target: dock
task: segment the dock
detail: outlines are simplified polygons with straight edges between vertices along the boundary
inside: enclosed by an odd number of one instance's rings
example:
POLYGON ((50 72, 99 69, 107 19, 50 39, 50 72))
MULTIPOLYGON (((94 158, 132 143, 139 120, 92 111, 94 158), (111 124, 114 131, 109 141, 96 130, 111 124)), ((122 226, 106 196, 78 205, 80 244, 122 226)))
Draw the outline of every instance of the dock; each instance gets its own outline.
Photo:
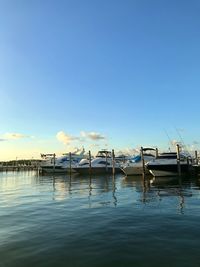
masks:
POLYGON ((8 161, 0 162, 0 171, 4 172, 5 171, 27 171, 38 170, 40 165, 41 160, 11 160, 13 161, 8 161))

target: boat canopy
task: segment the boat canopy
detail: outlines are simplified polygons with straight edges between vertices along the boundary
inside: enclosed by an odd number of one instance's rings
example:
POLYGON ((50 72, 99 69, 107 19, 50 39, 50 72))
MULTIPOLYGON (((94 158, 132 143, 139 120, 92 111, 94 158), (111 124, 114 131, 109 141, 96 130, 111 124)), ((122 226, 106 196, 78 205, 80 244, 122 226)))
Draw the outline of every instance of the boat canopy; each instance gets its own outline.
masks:
POLYGON ((157 149, 151 148, 143 148, 143 151, 151 150, 154 151, 157 149))

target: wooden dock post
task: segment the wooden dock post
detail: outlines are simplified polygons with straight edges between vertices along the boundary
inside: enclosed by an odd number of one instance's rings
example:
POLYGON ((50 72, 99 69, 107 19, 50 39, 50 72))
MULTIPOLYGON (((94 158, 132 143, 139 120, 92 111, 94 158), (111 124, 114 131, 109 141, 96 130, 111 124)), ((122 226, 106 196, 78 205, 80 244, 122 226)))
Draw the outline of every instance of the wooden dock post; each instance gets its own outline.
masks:
POLYGON ((108 154, 106 150, 106 174, 108 171, 108 154))
POLYGON ((71 178, 72 168, 72 156, 70 151, 69 154, 69 170, 70 176, 71 178))
POLYGON ((179 144, 176 145, 177 155, 177 167, 178 175, 181 176, 181 172, 180 157, 180 148, 179 144))
POLYGON ((56 156, 54 152, 53 157, 53 173, 55 173, 55 156, 56 156))
POLYGON ((195 164, 198 165, 198 153, 199 152, 195 151, 195 164))
POLYGON ((142 162, 143 174, 145 177, 145 163, 144 158, 143 147, 141 147, 141 158, 142 162))
POLYGON ((89 174, 91 175, 92 168, 91 163, 91 151, 89 149, 89 174))
POLYGON ((112 173, 114 177, 115 174, 115 159, 114 148, 112 151, 112 173))
POLYGON ((155 156, 157 160, 158 157, 158 148, 156 148, 155 151, 155 156))

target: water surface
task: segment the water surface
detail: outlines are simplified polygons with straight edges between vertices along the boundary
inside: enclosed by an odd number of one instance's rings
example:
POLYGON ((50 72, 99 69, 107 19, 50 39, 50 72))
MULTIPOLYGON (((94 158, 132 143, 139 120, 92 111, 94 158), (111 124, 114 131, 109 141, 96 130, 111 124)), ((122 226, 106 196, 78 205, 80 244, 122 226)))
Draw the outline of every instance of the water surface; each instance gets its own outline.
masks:
POLYGON ((35 172, 0 172, 0 267, 25 267, 29 266, 46 267, 61 266, 73 267, 122 266, 177 267, 181 266, 190 267, 199 267, 200 261, 200 181, 198 177, 181 179, 177 178, 157 179, 149 178, 145 180, 141 177, 131 177, 127 178, 122 175, 118 175, 114 178, 110 176, 83 177, 76 175, 70 178, 68 175, 40 176, 35 172))

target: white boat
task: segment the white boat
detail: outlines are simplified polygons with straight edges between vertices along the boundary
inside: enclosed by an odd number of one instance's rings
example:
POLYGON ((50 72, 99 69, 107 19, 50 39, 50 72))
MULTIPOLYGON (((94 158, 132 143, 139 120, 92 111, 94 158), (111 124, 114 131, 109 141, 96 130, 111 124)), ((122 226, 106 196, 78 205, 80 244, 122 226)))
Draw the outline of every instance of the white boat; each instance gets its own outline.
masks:
MULTIPOLYGON (((122 170, 126 175, 126 176, 135 175, 139 175, 143 174, 144 170, 143 169, 143 163, 141 153, 140 154, 136 156, 130 160, 129 160, 123 165, 122 170)), ((155 149, 151 148, 143 148, 143 155, 144 163, 146 163, 150 161, 155 158, 155 155, 150 153, 150 150, 151 151, 155 151, 155 149), (149 152, 147 152, 148 150, 149 152)), ((147 172, 147 170, 144 171, 147 172)))
POLYGON ((70 154, 70 153, 63 154, 62 156, 58 157, 55 156, 55 154, 41 154, 41 156, 43 159, 43 160, 40 165, 40 169, 42 173, 66 173, 72 171, 73 173, 73 167, 81 161, 85 156, 85 151, 84 149, 78 153, 78 151, 74 152, 70 154))
MULTIPOLYGON (((91 161, 91 169, 90 167, 90 163, 88 159, 82 159, 73 169, 77 172, 81 174, 99 174, 112 173, 113 171, 113 164, 111 152, 106 150, 102 150, 98 152, 97 156, 93 159, 91 161)), ((115 165, 115 173, 121 172, 121 164, 117 161, 116 161, 114 167, 115 165)))
MULTIPOLYGON (((178 176, 179 174, 179 169, 178 171, 179 165, 177 159, 177 153, 175 152, 166 152, 168 153, 163 153, 161 154, 156 158, 146 164, 147 169, 149 170, 152 175, 156 177, 173 176, 178 176)), ((180 166, 181 174, 185 174, 188 172, 191 165, 188 159, 189 157, 189 155, 184 153, 181 153, 180 156, 180 166)))

